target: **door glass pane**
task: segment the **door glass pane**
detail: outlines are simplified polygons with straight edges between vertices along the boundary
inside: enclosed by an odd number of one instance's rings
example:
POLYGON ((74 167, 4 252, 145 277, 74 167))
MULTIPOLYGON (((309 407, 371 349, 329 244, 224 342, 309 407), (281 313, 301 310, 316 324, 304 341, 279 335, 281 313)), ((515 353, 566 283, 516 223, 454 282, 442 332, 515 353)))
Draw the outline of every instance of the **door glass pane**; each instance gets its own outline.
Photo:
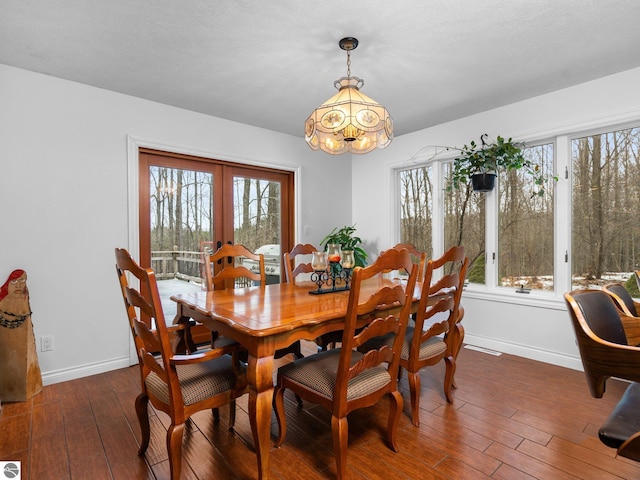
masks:
POLYGON ((167 321, 173 320, 177 307, 169 298, 172 294, 199 290, 203 287, 202 252, 213 248, 214 231, 213 202, 213 173, 154 166, 149 167, 150 190, 150 230, 152 267, 155 271, 167 321))
MULTIPOLYGON (((243 245, 255 253, 260 253, 264 254, 267 279, 267 284, 280 283, 281 277, 281 206, 281 182, 235 175, 233 181, 234 242, 243 245)), ((253 261, 247 260, 250 269, 257 269, 253 261)))

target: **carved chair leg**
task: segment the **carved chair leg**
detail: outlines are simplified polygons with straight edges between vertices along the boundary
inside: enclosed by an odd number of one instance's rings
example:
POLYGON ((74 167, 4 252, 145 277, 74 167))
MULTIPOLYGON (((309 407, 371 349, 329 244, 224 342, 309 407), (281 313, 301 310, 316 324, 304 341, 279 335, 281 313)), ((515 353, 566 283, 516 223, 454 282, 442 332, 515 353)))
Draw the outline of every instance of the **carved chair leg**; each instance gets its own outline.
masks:
POLYGON ((398 452, 399 450, 397 442, 396 434, 403 408, 403 398, 399 391, 396 390, 390 393, 390 407, 387 430, 388 442, 393 451, 398 452))
MULTIPOLYGON (((451 356, 456 360, 458 356, 464 341, 465 331, 463 326, 461 323, 457 323, 451 331, 451 343, 450 350, 451 356)), ((451 384, 452 388, 457 388, 454 376, 452 374, 451 384)))
POLYGON ((453 403, 451 392, 454 381, 454 377, 456 368, 456 362, 454 356, 449 356, 444 358, 446 368, 444 382, 444 392, 446 399, 448 403, 453 403))
POLYGON ((332 416, 331 422, 333 442, 334 454, 336 459, 337 479, 340 480, 347 478, 346 471, 346 465, 348 441, 348 421, 346 417, 339 418, 332 416))
POLYGON ((275 446, 278 447, 283 443, 286 436, 286 422, 284 404, 284 393, 285 389, 279 385, 274 388, 273 404, 279 431, 278 435, 276 439, 275 446))
POLYGON ((412 422, 414 426, 419 426, 419 408, 420 392, 421 384, 420 377, 418 372, 407 372, 410 390, 411 412, 412 422))
POLYGON ((150 439, 150 424, 148 414, 148 405, 149 399, 147 395, 141 392, 136 398, 135 405, 136 412, 141 430, 141 444, 138 451, 138 455, 143 455, 146 451, 148 447, 150 439))
POLYGON ((229 430, 233 430, 234 424, 235 426, 236 414, 236 400, 232 400, 229 404, 229 430))
POLYGON ((167 432, 167 446, 171 480, 179 480, 181 471, 181 461, 182 463, 181 455, 184 427, 184 423, 176 425, 171 425, 167 432))

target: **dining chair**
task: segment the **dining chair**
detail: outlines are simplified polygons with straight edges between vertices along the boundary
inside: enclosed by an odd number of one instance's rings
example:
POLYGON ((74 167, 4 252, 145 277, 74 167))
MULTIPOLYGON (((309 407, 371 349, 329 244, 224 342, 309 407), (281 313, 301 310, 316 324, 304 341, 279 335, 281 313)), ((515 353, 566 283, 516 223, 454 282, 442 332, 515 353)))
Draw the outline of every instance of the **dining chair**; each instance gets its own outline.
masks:
POLYGON ((427 256, 426 252, 421 251, 416 248, 413 244, 409 243, 399 243, 391 247, 397 250, 406 249, 410 253, 413 262, 417 264, 419 269, 418 272, 417 282, 422 282, 424 278, 426 260, 427 256))
POLYGON ((374 405, 385 396, 389 398, 389 414, 387 428, 387 439, 391 450, 398 451, 396 433, 403 406, 402 396, 398 390, 397 378, 400 351, 412 304, 413 294, 418 271, 412 263, 408 252, 391 249, 384 253, 371 265, 354 269, 345 319, 341 347, 320 352, 279 367, 274 395, 274 401, 279 430, 276 446, 282 445, 286 435, 284 393, 288 388, 305 400, 319 405, 331 413, 331 427, 338 480, 346 478, 346 459, 348 440, 348 426, 347 415, 354 410, 374 405), (378 350, 372 350, 364 354, 357 351, 357 347, 373 337, 387 334, 392 333, 396 337, 391 347, 384 345, 378 350), (387 270, 395 270, 406 269, 410 274, 406 282, 394 282, 383 278, 381 273, 387 270), (373 290, 364 286, 366 280, 375 283, 373 290))
MULTIPOLYGON (((444 359, 445 363, 445 373, 443 386, 445 397, 449 403, 454 402, 451 393, 456 366, 455 358, 451 349, 446 340, 451 330, 455 328, 460 298, 458 294, 462 288, 459 273, 450 273, 432 283, 434 260, 429 260, 426 265, 425 274, 418 307, 413 316, 413 323, 407 327, 402 347, 399 366, 407 371, 410 393, 412 423, 419 427, 419 408, 421 389, 420 371, 426 367, 435 365, 444 359)), ((373 338, 358 348, 363 353, 373 348, 378 348, 383 344, 389 345, 394 340, 388 335, 373 338)))
POLYGON ((640 382, 640 347, 630 345, 625 332, 625 322, 636 322, 638 317, 629 317, 617 308, 611 296, 602 290, 574 290, 563 295, 571 318, 576 337, 584 372, 591 395, 596 398, 601 398, 605 392, 607 378, 614 377, 632 382, 629 386, 611 414, 600 428, 598 434, 600 439, 604 444, 617 450, 617 454, 640 462, 640 418, 637 413, 640 408, 640 388, 636 382, 640 382))
MULTIPOLYGON (((417 278, 417 282, 423 282, 424 270, 426 259, 426 253, 419 251, 413 244, 407 243, 399 243, 390 248, 398 250, 406 249, 411 256, 412 262, 418 266, 417 278)), ((334 348, 340 342, 341 336, 341 332, 332 332, 319 337, 316 341, 321 351, 325 350, 329 348, 334 348)), ((414 314, 411 318, 415 318, 414 314)))
POLYGON ((617 307, 628 316, 639 317, 638 313, 640 310, 640 302, 636 302, 622 283, 610 283, 603 286, 603 291, 610 295, 617 307))
MULTIPOLYGON (((208 291, 237 288, 255 285, 266 286, 266 272, 263 254, 255 254, 243 245, 237 244, 223 244, 218 250, 210 254, 205 255, 204 261, 205 267, 206 286, 208 291), (244 258, 257 262, 258 272, 251 270, 242 264, 244 258)), ((274 356, 275 360, 281 358, 288 354, 292 354, 296 358, 303 358, 300 340, 287 347, 276 351, 274 356)), ((227 343, 230 339, 218 336, 217 332, 212 332, 212 341, 214 345, 221 342, 227 343)), ((246 353, 241 357, 246 360, 246 353)))
POLYGON ((187 324, 166 325, 154 270, 139 267, 127 250, 115 248, 116 269, 139 361, 141 384, 141 393, 136 397, 135 408, 143 437, 137 454, 144 455, 149 445, 151 431, 148 410, 149 400, 154 408, 167 414, 170 420, 166 438, 171 480, 180 479, 182 443, 185 423, 195 412, 212 409, 216 422, 218 418, 217 410, 219 406, 230 405, 230 429, 235 423, 235 399, 248 391, 245 369, 236 357, 237 349, 233 346, 197 352, 191 355, 179 355, 172 352, 170 341, 170 332, 187 328, 187 324), (139 289, 130 286, 127 274, 139 283, 139 289))
POLYGON ((462 289, 458 274, 454 273, 446 275, 432 284, 433 261, 427 262, 420 302, 415 317, 415 324, 408 326, 403 345, 399 366, 407 371, 410 392, 412 424, 419 427, 419 407, 421 391, 420 371, 426 367, 435 365, 444 359, 445 363, 445 373, 443 387, 445 397, 448 403, 454 402, 451 393, 456 367, 456 360, 447 338, 456 327, 456 320, 458 315, 459 297, 458 292, 462 289))
POLYGON ((584 370, 591 393, 595 398, 601 398, 606 388, 606 380, 611 376, 632 381, 640 381, 640 347, 629 345, 629 341, 626 335, 625 322, 633 325, 638 323, 638 317, 630 317, 621 312, 616 306, 610 295, 601 290, 575 290, 564 294, 565 299, 572 321, 584 370))
MULTIPOLYGON (((291 251, 284 254, 284 263, 287 283, 294 283, 299 275, 313 272, 310 258, 308 262, 300 262, 295 259, 299 256, 308 256, 319 250, 311 244, 297 244, 291 251)), ((336 344, 340 342, 341 338, 341 332, 337 331, 324 334, 316 338, 315 342, 318 346, 319 351, 323 351, 329 348, 335 348, 336 344)))
POLYGON ((624 316, 623 326, 627 340, 630 345, 640 346, 640 319, 638 313, 640 310, 640 302, 635 301, 623 284, 617 283, 613 283, 603 286, 603 291, 609 295, 618 309, 624 316), (637 319, 633 322, 631 318, 637 319))
MULTIPOLYGON (((464 315, 464 308, 461 303, 461 298, 469 264, 469 259, 463 246, 453 246, 446 250, 443 255, 431 261, 431 267, 432 271, 431 276, 433 282, 436 276, 432 273, 441 268, 441 271, 437 273, 444 275, 458 273, 460 288, 457 289, 454 295, 455 306, 457 315, 450 318, 451 327, 445 338, 450 354, 456 361, 464 340, 465 331, 462 322, 464 315)), ((456 389, 455 376, 452 380, 452 387, 456 389)), ((425 268, 425 277, 427 273, 425 268)))
POLYGON ((296 260, 296 257, 301 256, 308 257, 314 252, 318 251, 316 247, 310 244, 298 244, 289 252, 284 252, 283 259, 285 270, 285 279, 287 283, 294 283, 299 275, 304 274, 309 274, 313 272, 310 258, 308 262, 301 262, 296 260))
POLYGON ((204 255, 205 277, 206 286, 208 291, 225 289, 248 286, 253 284, 266 285, 266 273, 264 259, 264 255, 254 253, 244 246, 240 244, 224 244, 213 253, 204 255), (252 260, 258 263, 258 271, 253 271, 242 264, 243 259, 247 259, 252 260))

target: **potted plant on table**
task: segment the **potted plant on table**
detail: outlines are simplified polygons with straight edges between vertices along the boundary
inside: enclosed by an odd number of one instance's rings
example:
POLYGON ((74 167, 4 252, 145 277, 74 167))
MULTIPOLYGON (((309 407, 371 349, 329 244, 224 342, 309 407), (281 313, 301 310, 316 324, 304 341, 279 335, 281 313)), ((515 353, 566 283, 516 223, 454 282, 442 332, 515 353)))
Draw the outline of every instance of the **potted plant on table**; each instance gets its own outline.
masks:
POLYGON ((516 169, 524 169, 525 173, 531 175, 538 188, 534 195, 542 196, 545 192, 544 188, 548 179, 546 175, 540 171, 538 166, 523 156, 522 151, 524 144, 513 142, 511 138, 505 139, 498 135, 495 141, 487 143, 488 134, 482 134, 481 139, 481 144, 477 144, 473 141, 459 149, 461 154, 453 160, 453 168, 448 189, 464 187, 471 181, 474 191, 486 192, 493 189, 497 173, 501 170, 508 171, 516 169))
POLYGON ((342 251, 352 251, 355 259, 355 266, 361 266, 363 267, 367 265, 367 252, 361 247, 362 241, 360 237, 353 235, 356 229, 355 226, 345 226, 339 229, 336 226, 321 242, 322 249, 326 249, 327 245, 332 244, 339 244, 342 251))

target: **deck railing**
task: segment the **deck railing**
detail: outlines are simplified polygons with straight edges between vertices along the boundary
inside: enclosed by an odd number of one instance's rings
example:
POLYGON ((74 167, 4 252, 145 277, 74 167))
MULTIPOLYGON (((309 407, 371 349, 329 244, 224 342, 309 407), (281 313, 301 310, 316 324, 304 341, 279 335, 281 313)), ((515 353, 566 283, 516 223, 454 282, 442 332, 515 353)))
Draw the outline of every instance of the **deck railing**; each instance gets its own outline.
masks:
MULTIPOLYGON (((200 284, 204 283, 205 274, 202 253, 197 251, 186 251, 175 250, 171 251, 152 251, 151 256, 152 267, 158 280, 177 279, 185 281, 189 281, 200 284)), ((236 287, 243 287, 250 286, 251 282, 247 279, 236 279, 235 283, 236 287)))
POLYGON ((186 251, 175 250, 171 251, 152 251, 151 256, 152 268, 155 272, 158 280, 175 278, 198 283, 202 283, 204 276, 204 265, 202 259, 202 253, 198 251, 186 251))

